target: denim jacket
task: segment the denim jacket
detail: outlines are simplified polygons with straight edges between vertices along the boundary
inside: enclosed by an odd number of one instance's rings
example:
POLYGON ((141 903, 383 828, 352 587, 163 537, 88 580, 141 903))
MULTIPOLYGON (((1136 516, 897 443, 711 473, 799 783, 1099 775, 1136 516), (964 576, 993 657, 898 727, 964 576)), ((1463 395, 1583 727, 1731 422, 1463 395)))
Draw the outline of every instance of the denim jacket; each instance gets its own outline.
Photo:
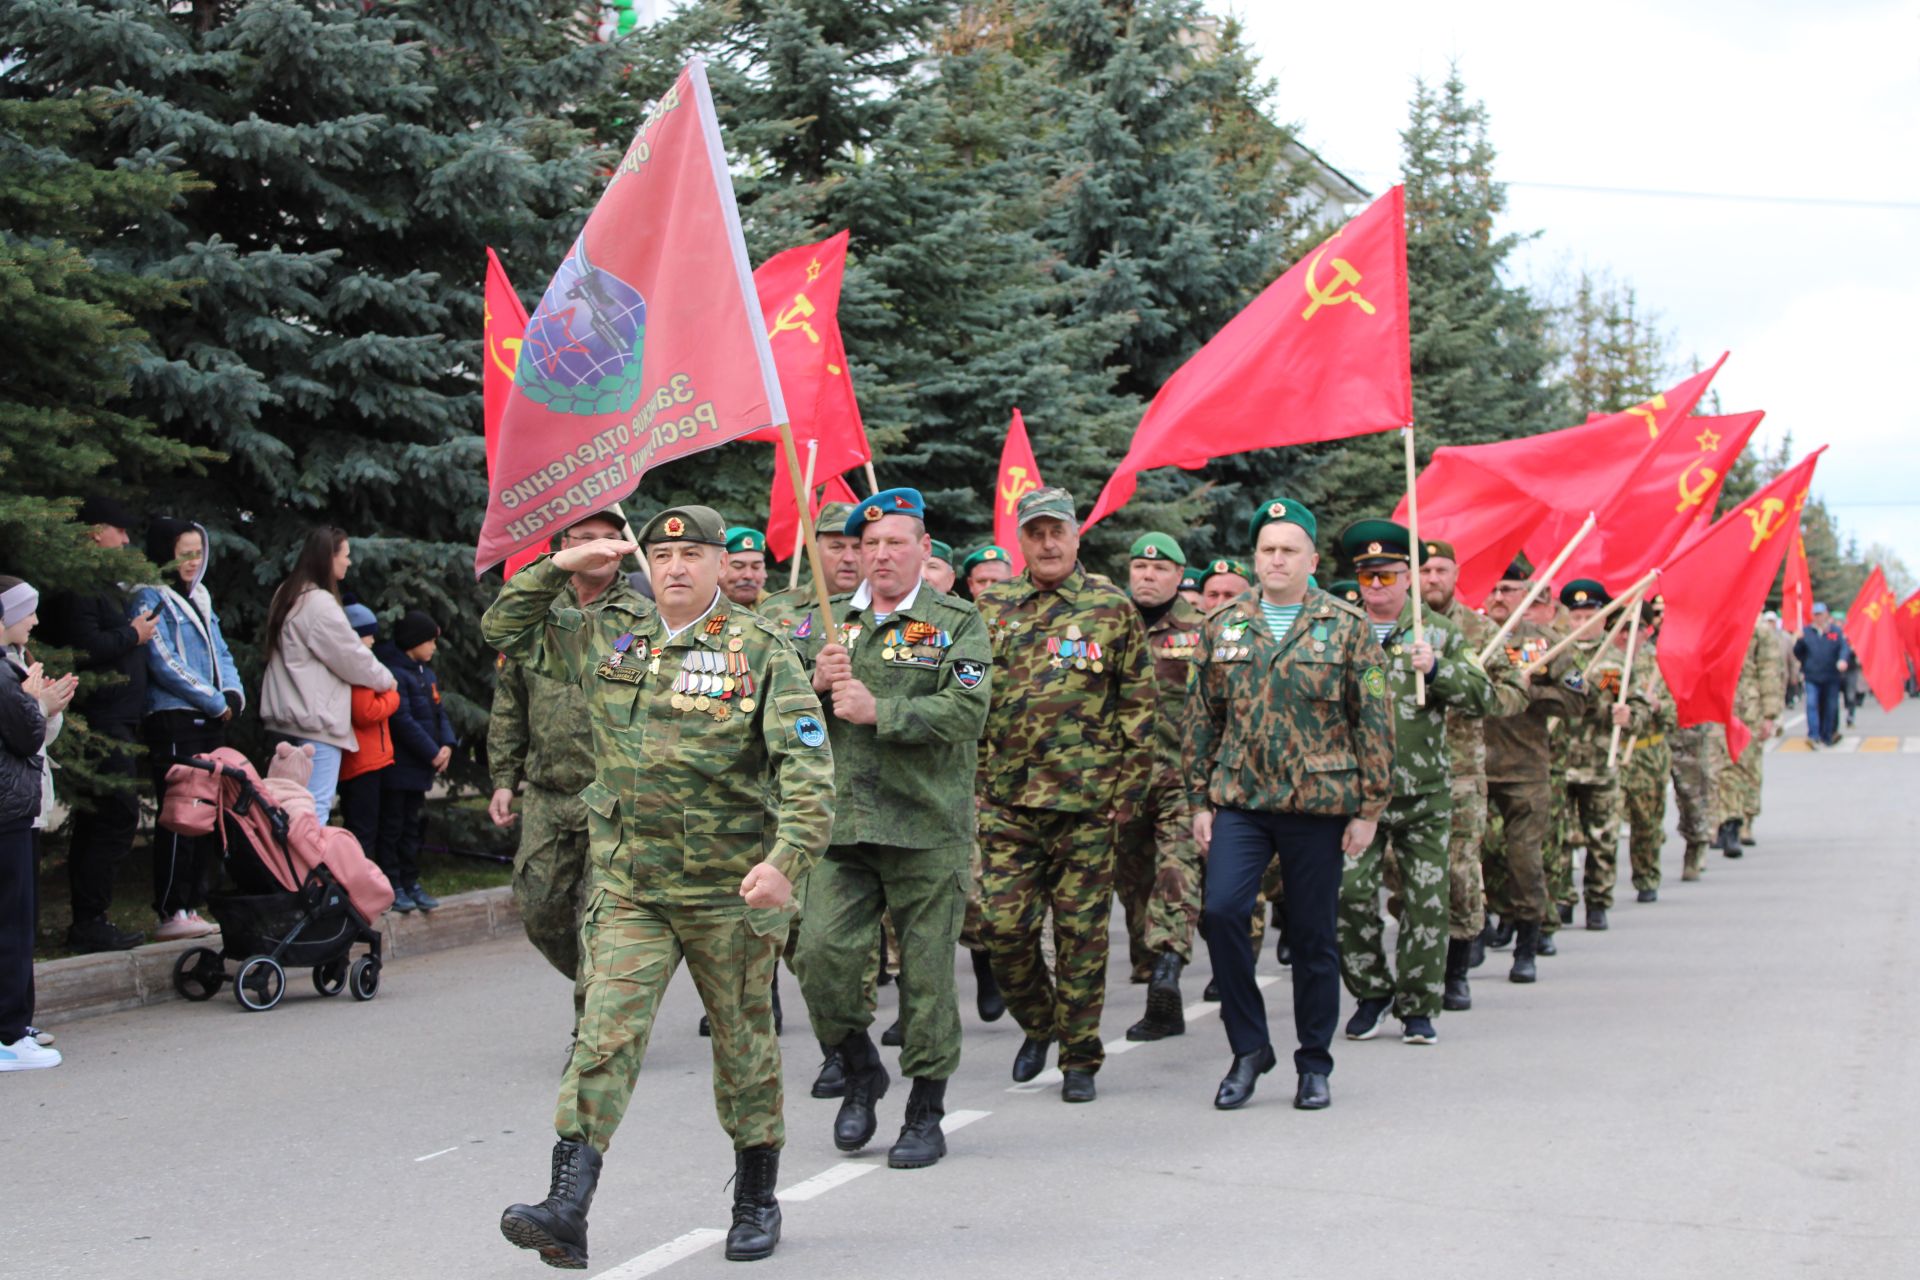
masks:
POLYGON ((224 692, 237 694, 241 708, 246 705, 240 678, 204 584, 197 582, 186 597, 171 585, 142 585, 134 594, 132 610, 143 615, 159 607, 156 632, 146 648, 149 679, 144 713, 186 710, 217 718, 229 709, 224 692))

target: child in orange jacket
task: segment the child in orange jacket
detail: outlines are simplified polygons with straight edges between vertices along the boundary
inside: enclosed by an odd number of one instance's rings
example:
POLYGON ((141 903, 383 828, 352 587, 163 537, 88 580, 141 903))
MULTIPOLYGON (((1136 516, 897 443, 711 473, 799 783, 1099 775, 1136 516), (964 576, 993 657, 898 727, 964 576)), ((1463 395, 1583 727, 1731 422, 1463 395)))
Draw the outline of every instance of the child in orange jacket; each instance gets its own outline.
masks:
MULTIPOLYGON (((357 685, 351 689, 351 718, 357 744, 356 750, 343 756, 337 789, 345 827, 357 838, 368 857, 373 857, 381 810, 382 772, 391 767, 395 757, 388 721, 400 705, 398 690, 377 691, 357 685)), ((346 606, 347 619, 369 649, 377 642, 378 620, 370 609, 357 603, 346 606)))

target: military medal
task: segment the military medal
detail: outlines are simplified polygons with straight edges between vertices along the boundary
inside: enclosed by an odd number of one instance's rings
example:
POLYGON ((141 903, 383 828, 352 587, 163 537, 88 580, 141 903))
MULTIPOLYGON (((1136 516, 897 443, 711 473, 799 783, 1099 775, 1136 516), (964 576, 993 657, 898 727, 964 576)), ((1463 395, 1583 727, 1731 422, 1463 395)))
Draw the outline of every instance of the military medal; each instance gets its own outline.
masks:
POLYGON ((627 651, 631 646, 635 638, 633 633, 630 631, 620 636, 614 643, 614 651, 607 663, 609 670, 618 670, 621 665, 627 651))
POLYGON ((1104 667, 1100 645, 1096 642, 1091 642, 1086 646, 1091 669, 1096 674, 1103 672, 1104 667))
POLYGON ((1049 664, 1051 669, 1060 669, 1064 666, 1063 648, 1062 643, 1058 638, 1050 637, 1046 639, 1046 647, 1050 655, 1049 664))

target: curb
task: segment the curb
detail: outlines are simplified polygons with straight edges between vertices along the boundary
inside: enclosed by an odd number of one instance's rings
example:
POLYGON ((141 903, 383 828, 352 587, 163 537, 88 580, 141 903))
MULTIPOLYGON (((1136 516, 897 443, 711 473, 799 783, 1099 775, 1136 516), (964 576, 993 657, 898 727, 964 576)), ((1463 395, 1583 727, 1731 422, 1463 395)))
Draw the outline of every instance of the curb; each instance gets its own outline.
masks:
MULTIPOLYGON (((172 968, 179 954, 198 946, 220 946, 218 932, 205 938, 148 944, 123 952, 94 953, 35 964, 35 1023, 48 1027, 77 1019, 179 1000, 172 986, 172 968)), ((521 933, 520 919, 509 885, 450 896, 433 913, 385 914, 380 922, 384 963, 521 933)))

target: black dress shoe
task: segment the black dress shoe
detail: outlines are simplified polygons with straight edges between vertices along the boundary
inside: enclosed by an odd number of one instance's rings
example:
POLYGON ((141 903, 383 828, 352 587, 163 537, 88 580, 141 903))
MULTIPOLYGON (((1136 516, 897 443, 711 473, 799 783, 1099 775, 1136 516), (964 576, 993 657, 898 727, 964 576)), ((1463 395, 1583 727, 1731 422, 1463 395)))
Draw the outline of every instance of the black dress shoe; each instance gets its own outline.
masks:
POLYGON ((1607 911, 1606 907, 1588 906, 1586 913, 1585 928, 1590 931, 1605 931, 1609 928, 1607 911))
POLYGON ((1330 1095, 1327 1075, 1319 1073, 1302 1073, 1299 1078, 1293 1106, 1300 1110, 1317 1110, 1327 1108, 1330 1104, 1330 1095))
POLYGON ((1217 979, 1211 977, 1203 991, 1202 999, 1206 1002, 1215 1003, 1220 1001, 1217 979))
POLYGON ((144 935, 120 929, 103 915, 86 921, 77 921, 69 926, 67 937, 69 948, 77 953, 94 953, 129 950, 144 942, 144 935))
POLYGON ((1096 1090, 1093 1073, 1078 1069, 1071 1069, 1063 1071, 1063 1082, 1061 1092, 1062 1100, 1071 1103, 1087 1103, 1096 1100, 1096 1090))
POLYGON ((1652 903, 1658 901, 1658 890, 1650 888, 1638 890, 1636 901, 1639 903, 1652 903))
POLYGON ((1220 1110, 1237 1109, 1245 1105, 1252 1097, 1258 1077, 1271 1071, 1278 1061, 1270 1043, 1251 1053, 1235 1055, 1230 1068, 1218 1087, 1213 1105, 1220 1110))
POLYGON ((1050 1040, 1027 1038, 1017 1053, 1012 1070, 1012 1079, 1019 1084, 1032 1081, 1045 1069, 1048 1052, 1051 1046, 1050 1040))

